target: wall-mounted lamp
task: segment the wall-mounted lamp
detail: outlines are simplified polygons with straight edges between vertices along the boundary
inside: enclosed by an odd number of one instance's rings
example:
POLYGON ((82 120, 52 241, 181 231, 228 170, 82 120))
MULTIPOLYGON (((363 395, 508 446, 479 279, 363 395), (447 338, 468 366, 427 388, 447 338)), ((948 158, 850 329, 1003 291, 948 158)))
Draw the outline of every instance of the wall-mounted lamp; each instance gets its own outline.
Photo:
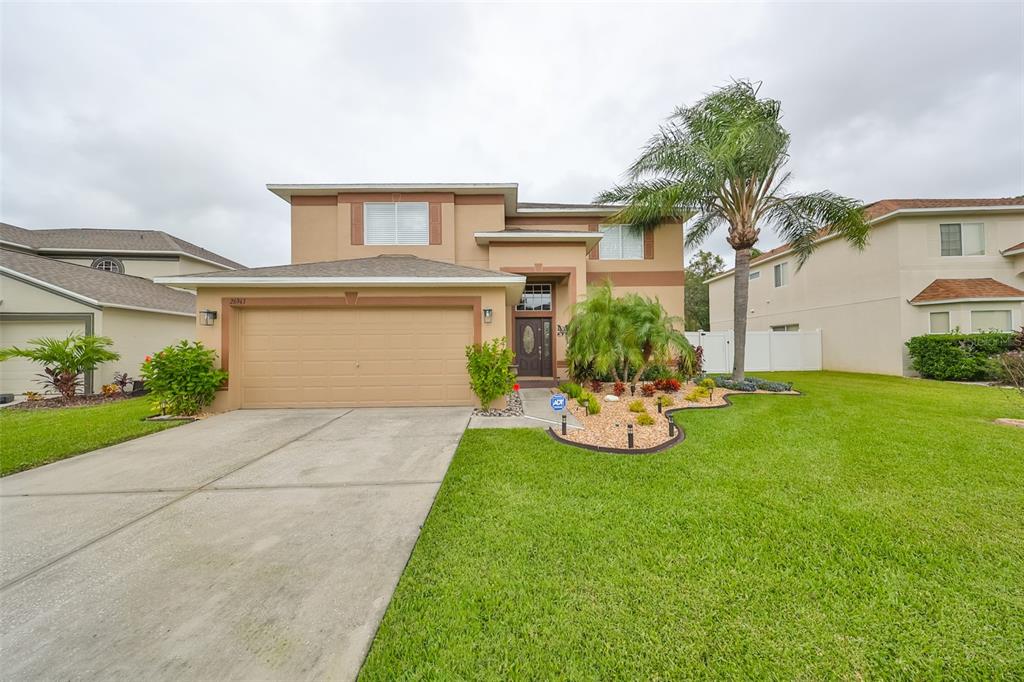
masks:
POLYGON ((485 324, 491 324, 493 320, 493 308, 483 308, 483 320, 485 324))
POLYGON ((199 312, 200 318, 200 324, 203 326, 213 326, 216 319, 218 315, 217 312, 218 311, 206 309, 199 312))

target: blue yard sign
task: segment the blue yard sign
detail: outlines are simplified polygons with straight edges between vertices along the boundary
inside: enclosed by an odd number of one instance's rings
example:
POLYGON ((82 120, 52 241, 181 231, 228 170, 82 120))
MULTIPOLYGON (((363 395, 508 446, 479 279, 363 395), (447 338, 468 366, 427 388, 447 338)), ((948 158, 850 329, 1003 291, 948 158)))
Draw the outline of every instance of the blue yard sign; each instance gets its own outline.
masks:
POLYGON ((565 394, 556 394, 551 396, 550 401, 550 405, 553 411, 561 411, 565 409, 567 401, 565 394))

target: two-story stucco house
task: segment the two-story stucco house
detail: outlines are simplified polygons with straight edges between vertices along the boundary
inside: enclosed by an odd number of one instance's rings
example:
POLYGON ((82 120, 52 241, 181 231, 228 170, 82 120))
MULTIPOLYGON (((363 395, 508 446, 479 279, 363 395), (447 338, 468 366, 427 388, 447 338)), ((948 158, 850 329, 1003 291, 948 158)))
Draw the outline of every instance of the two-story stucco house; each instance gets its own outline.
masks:
MULTIPOLYGON (((781 246, 751 261, 748 325, 750 331, 822 329, 822 365, 826 369, 899 375, 911 373, 904 343, 913 336, 954 331, 1010 330, 1020 327, 1024 318, 1024 198, 1001 199, 882 200, 865 208, 871 225, 868 247, 858 252, 841 239, 827 236, 801 270, 788 246, 781 246)), ((727 330, 733 327, 733 271, 708 280, 712 331, 727 330)))
POLYGON ((588 285, 608 278, 619 292, 636 292, 658 298, 671 315, 683 313, 683 224, 664 224, 643 237, 605 220, 616 207, 591 205, 519 203, 516 184, 432 184, 332 185, 269 185, 268 189, 291 204, 291 265, 162 278, 158 282, 198 290, 198 310, 217 314, 212 326, 197 326, 198 338, 219 351, 231 378, 213 408, 370 405, 469 405, 474 399, 469 387, 464 350, 467 345, 506 336, 515 354, 521 379, 553 379, 565 366, 565 330, 574 304, 584 296, 588 285))
MULTIPOLYGON (((192 339, 195 328, 195 294, 152 282, 154 277, 243 267, 237 263, 161 231, 104 229, 60 229, 30 230, 0 222, 0 347, 25 346, 29 340, 40 337, 64 337, 71 333, 94 334, 111 337, 122 360, 102 365, 94 375, 86 375, 83 387, 88 393, 111 381, 115 372, 122 371, 135 376, 144 356, 182 339, 192 339)), ((37 378, 41 368, 23 359, 13 359, 0 363, 0 393, 16 394, 40 390, 37 378)))

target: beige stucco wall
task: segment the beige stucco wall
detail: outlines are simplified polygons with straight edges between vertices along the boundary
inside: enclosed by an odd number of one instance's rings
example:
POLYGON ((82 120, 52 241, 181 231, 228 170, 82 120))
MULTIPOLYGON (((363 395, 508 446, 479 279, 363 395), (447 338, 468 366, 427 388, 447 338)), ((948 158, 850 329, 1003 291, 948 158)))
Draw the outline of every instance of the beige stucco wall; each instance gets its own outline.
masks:
POLYGON ((65 313, 95 313, 99 315, 100 311, 96 308, 60 295, 48 290, 5 275, 0 275, 0 312, 15 313, 31 313, 42 312, 65 313))
POLYGON ((489 265, 488 247, 477 244, 474 236, 475 232, 498 231, 505 229, 504 203, 484 205, 461 204, 457 202, 454 207, 455 225, 455 235, 454 256, 456 264, 487 269, 489 265))
MULTIPOLYGON (((802 330, 822 329, 823 368, 838 370, 904 375, 910 371, 904 343, 910 337, 928 333, 930 311, 950 310, 952 326, 970 332, 970 310, 1012 309, 1016 325, 1021 323, 1020 303, 981 303, 914 306, 907 302, 937 278, 991 278, 1024 289, 1024 279, 1013 259, 1002 256, 999 251, 1024 240, 1024 214, 955 214, 902 217, 877 224, 871 230, 869 244, 863 252, 852 251, 840 238, 823 242, 801 271, 795 272, 796 260, 791 256, 775 257, 751 267, 762 275, 750 283, 748 330, 763 331, 774 325, 799 324, 802 330), (982 256, 940 256, 939 224, 983 222, 986 233, 986 254, 982 256), (773 287, 773 265, 785 261, 790 263, 790 285, 780 288, 773 287)), ((727 277, 710 283, 711 326, 713 331, 732 329, 733 278, 727 277)))
MULTIPOLYGON (((218 287, 199 289, 196 309, 209 309, 218 311, 218 319, 214 326, 208 327, 196 324, 195 329, 196 339, 222 354, 222 333, 224 321, 223 298, 256 298, 335 297, 344 299, 347 292, 356 292, 363 297, 480 297, 482 309, 493 309, 493 318, 490 324, 481 322, 481 335, 483 342, 506 336, 506 316, 507 312, 506 293, 504 287, 462 288, 351 288, 314 287, 306 288, 273 288, 265 287, 243 288, 218 287)), ((229 379, 228 390, 220 391, 211 410, 218 412, 238 409, 240 405, 240 392, 233 390, 229 379)), ((238 372, 237 353, 229 353, 229 373, 238 372)), ((232 346, 237 346, 238 325, 229 325, 232 346)), ((400 316, 402 307, 395 307, 395 313, 400 316)))

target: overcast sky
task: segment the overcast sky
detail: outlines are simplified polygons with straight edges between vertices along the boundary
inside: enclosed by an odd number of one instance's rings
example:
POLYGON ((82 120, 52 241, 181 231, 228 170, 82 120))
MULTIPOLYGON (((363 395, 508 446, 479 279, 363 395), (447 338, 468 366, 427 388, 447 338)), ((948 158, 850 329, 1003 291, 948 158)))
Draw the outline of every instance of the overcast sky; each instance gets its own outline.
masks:
MULTIPOLYGON (((865 201, 911 197, 997 197, 1024 194, 1024 4, 1002 4, 458 5, 41 5, 2 5, 2 220, 26 227, 160 228, 252 266, 289 261, 289 205, 264 189, 267 182, 518 182, 522 201, 586 201, 617 180, 665 115, 735 77, 764 81, 762 93, 780 99, 793 140, 791 165, 797 189, 827 188, 865 201)), ((720 234, 707 246, 729 254, 720 234)), ((766 235, 762 249, 778 244, 766 235)))

